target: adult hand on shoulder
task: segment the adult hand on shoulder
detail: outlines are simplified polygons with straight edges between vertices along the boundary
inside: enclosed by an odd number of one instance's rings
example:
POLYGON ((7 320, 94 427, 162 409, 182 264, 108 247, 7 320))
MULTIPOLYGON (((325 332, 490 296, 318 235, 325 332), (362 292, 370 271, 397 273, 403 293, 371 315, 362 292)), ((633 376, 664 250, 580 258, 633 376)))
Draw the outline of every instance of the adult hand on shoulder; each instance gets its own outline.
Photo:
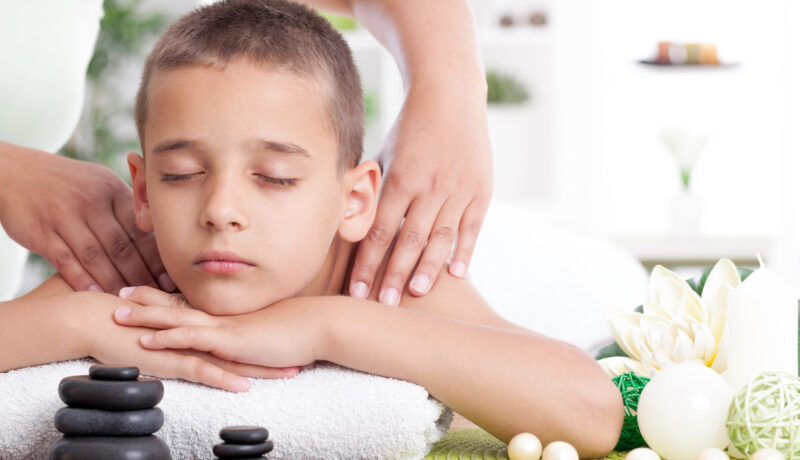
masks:
MULTIPOLYGON (((320 328, 314 328, 314 315, 310 315, 307 308, 312 305, 301 300, 287 299, 255 312, 241 315, 225 316, 214 316, 191 307, 182 296, 167 293, 148 287, 137 287, 120 292, 123 298, 139 305, 122 307, 115 311, 114 318, 118 324, 138 329, 144 327, 156 330, 141 336, 141 345, 150 350, 181 350, 216 357, 222 364, 216 364, 237 373, 254 377, 288 377, 298 373, 299 367, 315 363, 314 347, 320 328)), ((193 379, 178 375, 182 378, 193 379)))
POLYGON ((152 234, 142 232, 136 224, 131 190, 120 178, 107 168, 92 163, 70 159, 5 143, 0 143, 4 173, 0 172, 2 191, 0 195, 0 222, 9 236, 23 246, 47 259, 74 289, 116 292, 123 286, 132 285, 160 286, 168 290, 174 289, 174 285, 164 269, 152 234))
POLYGON ((454 89, 411 87, 401 113, 383 145, 378 158, 384 169, 390 165, 384 179, 376 219, 366 238, 360 243, 351 273, 349 291, 353 297, 366 298, 372 289, 379 289, 379 302, 397 306, 409 279, 408 290, 413 295, 426 295, 435 282, 456 241, 456 248, 448 270, 451 275, 461 278, 465 276, 481 226, 490 202, 492 187, 492 162, 486 122, 485 92, 477 91, 478 98, 454 89), (382 279, 376 279, 379 267, 388 251, 392 251, 382 279))

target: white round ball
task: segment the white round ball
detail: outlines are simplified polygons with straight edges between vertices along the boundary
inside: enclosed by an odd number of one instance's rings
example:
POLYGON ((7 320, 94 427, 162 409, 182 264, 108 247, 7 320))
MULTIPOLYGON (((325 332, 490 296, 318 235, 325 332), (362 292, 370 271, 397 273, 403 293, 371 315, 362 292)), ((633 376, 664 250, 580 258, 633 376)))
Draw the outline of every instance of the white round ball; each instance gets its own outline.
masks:
POLYGON ((542 460, 579 460, 579 456, 575 448, 569 443, 561 441, 555 441, 548 444, 545 448, 542 454, 542 460))
POLYGON ((639 447, 630 451, 625 457, 624 460, 661 460, 661 457, 654 451, 648 448, 643 447, 639 447))
POLYGON ((779 451, 773 448, 763 448, 756 451, 750 458, 750 460, 785 460, 785 456, 779 451))
POLYGON ((530 433, 521 433, 514 436, 510 441, 508 445, 508 455, 510 460, 539 460, 542 452, 542 446, 540 440, 534 435, 530 433))
POLYGON ((730 460, 730 458, 722 449, 714 447, 710 447, 701 451, 697 456, 695 460, 730 460))
POLYGON ((641 434, 648 445, 662 457, 668 460, 694 460, 701 451, 709 447, 725 448, 729 442, 725 428, 728 410, 732 397, 732 393, 726 380, 708 367, 691 362, 684 362, 659 371, 644 388, 638 402, 638 422, 641 434))

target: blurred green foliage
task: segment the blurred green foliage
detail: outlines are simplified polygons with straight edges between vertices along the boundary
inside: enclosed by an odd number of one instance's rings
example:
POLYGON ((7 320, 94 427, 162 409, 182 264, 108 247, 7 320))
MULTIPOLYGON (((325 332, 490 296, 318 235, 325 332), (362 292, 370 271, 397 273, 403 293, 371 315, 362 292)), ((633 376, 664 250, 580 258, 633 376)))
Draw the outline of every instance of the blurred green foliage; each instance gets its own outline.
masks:
POLYGON ((526 87, 513 76, 494 71, 487 71, 486 78, 488 90, 487 99, 487 104, 521 104, 526 102, 530 99, 530 95, 526 87))
POLYGON ((86 108, 75 135, 60 152, 63 156, 99 163, 109 167, 126 180, 128 175, 121 158, 129 151, 139 149, 139 143, 133 128, 133 100, 128 96, 121 96, 120 74, 126 65, 137 64, 142 60, 145 46, 155 38, 165 27, 168 17, 162 12, 142 9, 140 0, 104 0, 104 12, 94 53, 87 70, 87 89, 86 108))

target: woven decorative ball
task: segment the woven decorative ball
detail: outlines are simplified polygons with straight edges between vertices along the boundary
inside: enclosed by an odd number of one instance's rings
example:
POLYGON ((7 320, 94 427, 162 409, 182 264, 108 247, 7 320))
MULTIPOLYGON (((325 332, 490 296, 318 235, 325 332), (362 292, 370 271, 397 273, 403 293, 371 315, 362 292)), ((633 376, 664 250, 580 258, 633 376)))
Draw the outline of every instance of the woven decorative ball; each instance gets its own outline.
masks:
POLYGON ((643 389, 650 380, 649 378, 640 376, 632 372, 628 372, 617 376, 613 378, 614 383, 616 384, 622 395, 624 406, 624 420, 622 430, 617 444, 614 450, 627 450, 639 447, 647 446, 640 432, 637 417, 637 412, 639 397, 643 389))
POLYGON ((749 458, 754 453, 761 448, 768 447, 777 449, 789 460, 800 460, 800 378, 787 373, 773 372, 766 372, 759 375, 735 394, 729 410, 726 428, 732 445, 749 458))

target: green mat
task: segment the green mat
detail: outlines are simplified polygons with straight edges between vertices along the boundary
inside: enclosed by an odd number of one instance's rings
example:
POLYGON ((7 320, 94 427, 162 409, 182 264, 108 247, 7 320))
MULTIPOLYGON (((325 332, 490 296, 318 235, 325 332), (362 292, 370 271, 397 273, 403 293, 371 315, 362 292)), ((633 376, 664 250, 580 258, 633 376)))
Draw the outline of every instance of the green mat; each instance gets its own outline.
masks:
MULTIPOLYGON (((506 444, 479 428, 465 429, 448 432, 440 441, 435 444, 424 460, 508 460, 506 444)), ((613 452, 604 459, 615 460, 620 460, 624 458, 625 453, 613 452)))

